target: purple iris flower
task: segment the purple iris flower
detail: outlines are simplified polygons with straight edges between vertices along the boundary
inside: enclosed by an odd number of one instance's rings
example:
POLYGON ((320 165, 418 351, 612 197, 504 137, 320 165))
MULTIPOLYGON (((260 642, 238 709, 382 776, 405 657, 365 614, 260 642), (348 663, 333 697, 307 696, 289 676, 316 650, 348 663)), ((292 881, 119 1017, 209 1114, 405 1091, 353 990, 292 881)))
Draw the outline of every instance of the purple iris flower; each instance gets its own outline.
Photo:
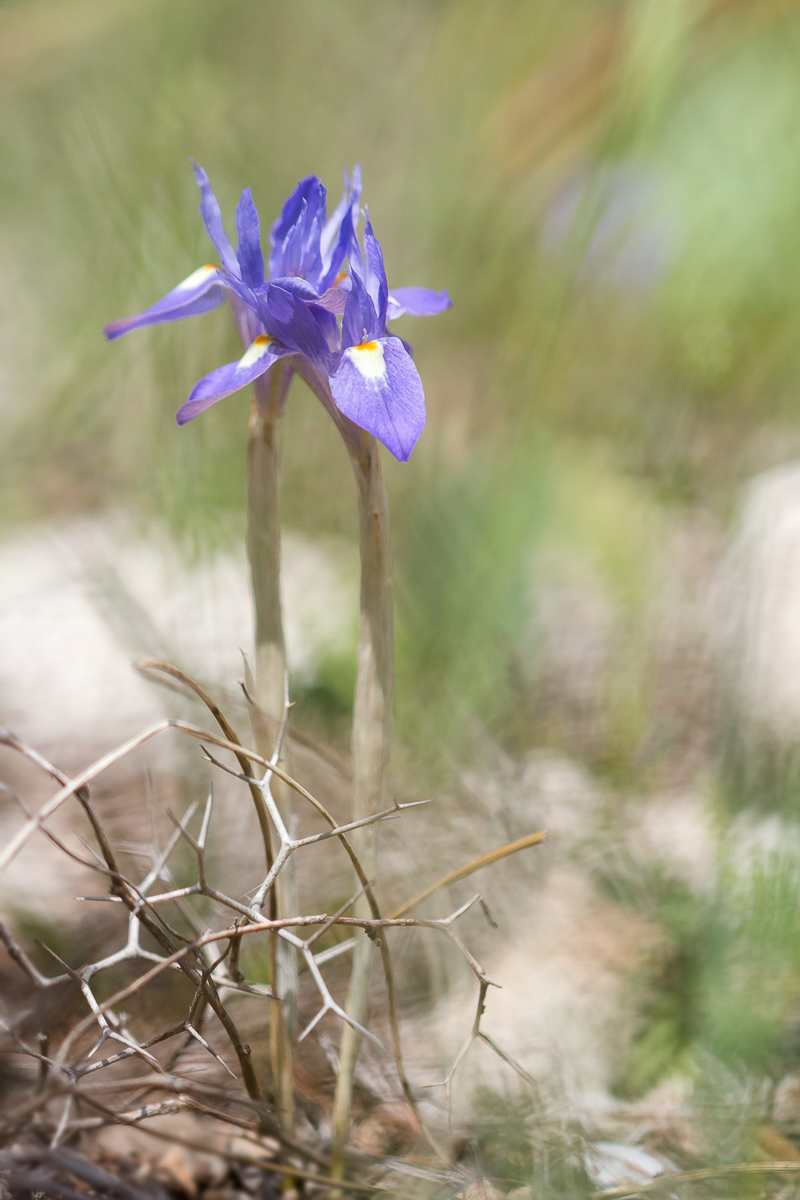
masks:
MULTIPOLYGON (((386 327, 390 299, 381 249, 368 218, 364 239, 365 253, 362 262, 354 259, 350 286, 342 319, 341 350, 329 379, 331 394, 338 410, 355 424, 371 433, 400 461, 407 461, 425 423, 425 407, 422 383, 408 348, 398 337, 390 335, 386 327)), ((403 300, 415 305, 416 315, 432 315, 451 306, 447 292, 435 293, 418 288, 405 289, 400 299, 394 294, 393 302, 398 314, 411 310, 403 304, 403 300)))
POLYGON ((195 164, 195 174, 201 195, 200 212, 221 264, 202 266, 148 310, 105 326, 109 340, 140 327, 201 314, 229 299, 246 351, 237 362, 226 364, 200 380, 175 416, 182 425, 222 398, 261 378, 278 360, 290 357, 328 406, 380 440, 400 461, 406 461, 424 425, 425 413, 421 381, 405 343, 387 332, 386 321, 401 314, 432 315, 451 307, 448 293, 410 287, 389 293, 379 244, 368 221, 362 255, 357 235, 361 182, 357 166, 334 213, 326 219, 326 191, 315 175, 302 180, 287 200, 270 233, 269 280, 265 273, 258 214, 249 189, 243 192, 236 210, 237 247, 235 252, 225 232, 219 207, 205 172, 195 164), (336 316, 342 314, 341 331, 336 316))

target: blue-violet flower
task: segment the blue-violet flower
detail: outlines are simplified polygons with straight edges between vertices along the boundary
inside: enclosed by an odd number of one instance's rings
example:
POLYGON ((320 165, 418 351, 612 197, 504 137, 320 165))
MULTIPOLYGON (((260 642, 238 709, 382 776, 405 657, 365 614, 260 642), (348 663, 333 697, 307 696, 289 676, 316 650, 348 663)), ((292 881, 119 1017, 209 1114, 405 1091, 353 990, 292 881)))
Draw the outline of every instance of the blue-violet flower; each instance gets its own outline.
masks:
POLYGON ((236 210, 237 250, 228 241, 219 206, 205 172, 195 164, 195 175, 200 191, 200 212, 221 264, 202 266, 145 312, 106 325, 105 334, 110 340, 139 327, 199 315, 229 300, 246 349, 239 361, 221 366, 200 380, 175 416, 182 425, 217 401, 263 376, 279 359, 301 356, 311 368, 310 375, 327 394, 320 397, 355 425, 376 436, 398 460, 406 461, 426 421, 422 383, 406 343, 388 333, 386 321, 401 315, 435 315, 451 306, 449 294, 418 287, 388 290, 381 249, 367 218, 363 255, 357 236, 361 194, 360 170, 356 167, 332 216, 326 219, 326 190, 315 175, 301 181, 285 203, 270 232, 269 279, 265 275, 258 214, 249 189, 243 192, 236 210))

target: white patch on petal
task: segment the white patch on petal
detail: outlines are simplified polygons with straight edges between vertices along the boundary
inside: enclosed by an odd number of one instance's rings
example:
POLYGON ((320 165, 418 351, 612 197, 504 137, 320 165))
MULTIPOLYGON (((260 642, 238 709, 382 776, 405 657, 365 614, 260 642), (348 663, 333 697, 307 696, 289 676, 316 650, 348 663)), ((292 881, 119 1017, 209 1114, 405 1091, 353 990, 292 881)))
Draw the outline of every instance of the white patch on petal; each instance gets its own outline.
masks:
POLYGON ((237 370, 246 370, 252 366, 267 354, 271 353, 273 344, 273 340, 265 335, 259 335, 251 344, 248 349, 239 361, 237 365, 237 370))
POLYGON ((345 353, 361 375, 364 380, 374 385, 378 385, 386 381, 387 374, 383 347, 379 341, 372 341, 367 343, 347 349, 345 353))
POLYGON ((212 265, 207 265, 199 268, 175 287, 174 292, 194 290, 201 286, 217 275, 217 268, 212 265))

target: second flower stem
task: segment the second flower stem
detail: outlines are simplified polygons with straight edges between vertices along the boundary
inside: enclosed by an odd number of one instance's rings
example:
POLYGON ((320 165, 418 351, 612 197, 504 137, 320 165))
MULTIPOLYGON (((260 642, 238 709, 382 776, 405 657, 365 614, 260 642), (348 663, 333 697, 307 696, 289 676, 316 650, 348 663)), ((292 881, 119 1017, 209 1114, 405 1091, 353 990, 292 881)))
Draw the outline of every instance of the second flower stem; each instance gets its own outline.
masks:
MULTIPOLYGON (((361 568, 360 628, 352 739, 353 781, 353 821, 369 816, 386 806, 394 667, 393 634, 392 570, 388 500, 381 469, 378 443, 365 433, 349 445, 358 498, 361 568)), ((333 1170, 336 1178, 343 1178, 345 1145, 349 1134, 354 1076, 361 1038, 350 1025, 343 1026, 339 1068, 333 1110, 334 1141, 333 1170)), ((372 946, 364 933, 357 936, 346 1012, 360 1024, 364 1024, 368 1008, 372 946)), ((376 866, 376 826, 352 832, 352 842, 369 877, 374 878, 376 866)), ((371 915, 364 896, 356 904, 356 915, 371 915)))

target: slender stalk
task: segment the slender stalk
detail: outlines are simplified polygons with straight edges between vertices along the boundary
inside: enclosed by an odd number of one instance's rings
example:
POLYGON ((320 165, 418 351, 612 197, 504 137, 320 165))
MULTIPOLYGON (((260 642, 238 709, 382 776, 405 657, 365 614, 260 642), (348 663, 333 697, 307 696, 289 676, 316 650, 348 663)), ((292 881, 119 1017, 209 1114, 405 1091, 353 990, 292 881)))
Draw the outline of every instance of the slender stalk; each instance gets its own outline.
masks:
MULTIPOLYGON (((281 460, 283 407, 292 372, 279 364, 255 383, 255 402, 251 414, 248 439, 247 540, 255 615, 255 676, 258 710, 251 713, 256 750, 268 760, 272 756, 285 710, 287 664, 281 598, 281 460)), ((270 940, 271 978, 280 1002, 273 1005, 270 1027, 270 1048, 277 1103, 283 1128, 291 1133, 294 1126, 292 1039, 296 1027, 297 973, 296 952, 273 934, 270 940)), ((277 917, 295 913, 296 882, 292 863, 275 882, 273 911, 277 917)), ((292 816, 291 792, 281 780, 273 775, 272 792, 285 824, 290 828, 292 816)), ((268 859, 273 856, 274 847, 265 847, 268 859)), ((278 764, 285 770, 288 764, 281 758, 278 764)))
MULTIPOLYGON (((361 591, 359 645, 352 738, 353 776, 353 821, 370 816, 386 805, 394 664, 391 553, 388 500, 382 475, 377 441, 369 435, 347 439, 357 487, 361 562, 361 591)), ((334 1137, 332 1174, 343 1179, 345 1147, 350 1127, 354 1074, 362 1038, 348 1024, 343 1028, 333 1114, 334 1137)), ((360 1025, 365 1024, 372 959, 372 944, 363 932, 357 937, 346 1011, 360 1025)), ((352 843, 369 877, 374 879, 376 863, 376 826, 353 831, 352 843)), ((368 899, 362 895, 356 906, 356 916, 370 916, 368 899)))

